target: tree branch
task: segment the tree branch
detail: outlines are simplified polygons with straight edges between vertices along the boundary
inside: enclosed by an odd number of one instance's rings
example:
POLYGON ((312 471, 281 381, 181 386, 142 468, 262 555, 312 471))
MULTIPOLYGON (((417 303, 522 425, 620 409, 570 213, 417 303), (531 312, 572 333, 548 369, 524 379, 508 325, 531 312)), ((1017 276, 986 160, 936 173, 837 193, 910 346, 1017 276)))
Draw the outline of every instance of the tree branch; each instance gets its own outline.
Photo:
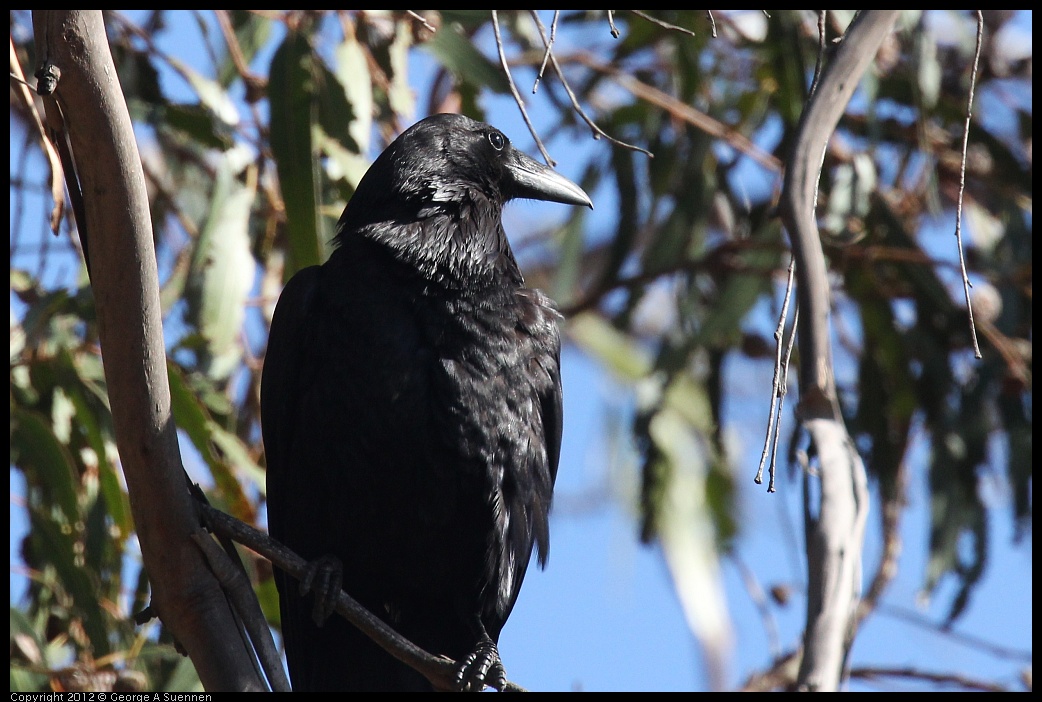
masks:
POLYGON ((161 316, 156 259, 144 177, 130 119, 108 45, 101 11, 35 11, 33 17, 37 55, 44 64, 60 67, 61 78, 51 98, 62 110, 84 199, 86 228, 80 238, 90 237, 90 266, 105 373, 115 433, 145 567, 152 589, 152 606, 191 657, 206 690, 261 690, 265 689, 237 635, 237 624, 227 599, 190 535, 199 525, 183 472, 171 408, 161 316))
MULTIPOLYGON (((444 656, 432 655, 405 638, 347 594, 341 590, 337 598, 335 610, 342 616, 390 654, 426 677, 436 689, 454 690, 457 663, 444 656)), ((198 507, 215 533, 243 545, 271 561, 276 566, 297 580, 304 576, 307 564, 304 559, 276 540, 245 523, 204 503, 198 503, 198 507)), ((519 686, 508 682, 503 691, 525 691, 519 686)))
POLYGON ((808 603, 803 656, 797 681, 801 690, 837 690, 856 627, 855 617, 861 590, 861 561, 869 501, 864 465, 843 423, 834 380, 829 326, 830 298, 825 260, 815 220, 818 183, 826 146, 861 77, 894 24, 899 11, 863 11, 853 20, 836 54, 824 72, 799 122, 784 181, 780 210, 792 243, 798 279, 799 333, 801 364, 798 416, 811 441, 811 457, 817 459, 820 483, 817 505, 812 505, 811 472, 804 473, 805 524, 808 559, 808 603))

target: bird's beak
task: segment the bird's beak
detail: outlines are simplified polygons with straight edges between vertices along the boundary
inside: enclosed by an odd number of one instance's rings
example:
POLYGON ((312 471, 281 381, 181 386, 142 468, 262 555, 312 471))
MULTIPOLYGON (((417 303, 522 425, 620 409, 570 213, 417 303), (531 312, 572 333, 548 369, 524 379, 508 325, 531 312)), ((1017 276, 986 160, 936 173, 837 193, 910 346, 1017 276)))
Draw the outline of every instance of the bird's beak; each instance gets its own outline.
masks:
POLYGON ((513 150, 506 162, 506 169, 510 178, 504 193, 510 198, 524 198, 556 202, 566 204, 587 206, 593 208, 592 202, 587 194, 577 185, 545 165, 538 162, 521 151, 513 150))

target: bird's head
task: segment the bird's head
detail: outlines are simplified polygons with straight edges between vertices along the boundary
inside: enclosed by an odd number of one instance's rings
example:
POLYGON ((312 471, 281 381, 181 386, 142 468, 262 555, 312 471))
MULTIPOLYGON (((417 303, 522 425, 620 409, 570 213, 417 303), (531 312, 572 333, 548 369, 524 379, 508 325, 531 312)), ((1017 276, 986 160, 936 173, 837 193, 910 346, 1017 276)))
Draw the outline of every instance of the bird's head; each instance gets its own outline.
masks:
POLYGON ((386 148, 362 178, 338 225, 338 239, 358 233, 389 245, 403 257, 463 265, 491 263, 504 256, 513 261, 501 226, 502 205, 513 199, 532 199, 593 207, 589 197, 580 187, 512 146, 509 139, 497 128, 458 114, 437 114, 415 123, 386 148))

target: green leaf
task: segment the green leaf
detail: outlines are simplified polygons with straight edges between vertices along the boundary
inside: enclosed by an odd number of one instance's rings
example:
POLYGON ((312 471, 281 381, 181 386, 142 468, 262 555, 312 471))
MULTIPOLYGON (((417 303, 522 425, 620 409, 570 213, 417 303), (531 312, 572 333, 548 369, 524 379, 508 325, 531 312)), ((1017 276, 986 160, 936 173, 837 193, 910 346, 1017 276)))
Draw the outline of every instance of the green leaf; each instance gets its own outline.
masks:
POLYGON ((934 32, 924 31, 919 27, 911 34, 914 38, 916 53, 915 59, 916 73, 916 83, 924 111, 932 111, 937 105, 941 92, 942 87, 943 71, 939 61, 936 41, 938 37, 934 32))
POLYGON ((281 628, 281 611, 279 601, 279 594, 273 577, 268 577, 260 582, 255 588, 256 593, 263 613, 268 622, 277 628, 281 628))
POLYGON ((650 353, 597 314, 583 314, 568 320, 566 329, 571 339, 600 361, 611 371, 624 381, 635 382, 646 376, 653 366, 650 353))
POLYGON ((451 24, 464 28, 466 30, 474 31, 490 23, 490 15, 488 10, 484 9, 474 9, 472 10, 440 10, 443 26, 451 24))
MULTIPOLYGON (((18 649, 29 663, 39 665, 43 663, 42 652, 45 646, 45 642, 42 636, 24 613, 11 605, 10 610, 10 638, 23 637, 17 645, 18 649)), ((12 648, 16 644, 12 642, 12 648)))
POLYGON ((851 423, 852 432, 870 438, 872 446, 863 452, 866 467, 880 482, 882 492, 887 500, 897 497, 897 478, 907 447, 912 419, 917 407, 907 341, 899 329, 889 301, 879 296, 867 271, 856 269, 847 274, 848 291, 860 306, 864 338, 862 355, 858 366, 859 388, 857 409, 851 423))
POLYGON ((466 35, 460 25, 454 23, 445 25, 428 41, 421 46, 452 73, 458 82, 479 88, 488 88, 498 93, 509 94, 509 84, 498 63, 494 63, 478 50, 471 39, 466 35))
POLYGON ((199 680, 195 667, 189 658, 183 656, 179 656, 176 662, 176 666, 170 676, 166 681, 163 691, 176 693, 191 692, 203 692, 204 688, 199 680))
POLYGON ((165 121, 168 126, 180 131, 193 140, 202 148, 210 148, 224 150, 229 149, 235 145, 234 134, 226 123, 216 118, 213 112, 200 105, 184 104, 171 104, 166 107, 165 121))
POLYGON ((208 426, 211 440, 222 453, 226 461, 236 469, 236 475, 245 478, 263 495, 266 491, 266 473, 253 459, 248 449, 238 436, 226 430, 215 422, 211 421, 208 426))
MULTIPOLYGON (((247 10, 230 10, 228 15, 244 62, 248 65, 260 50, 264 48, 271 34, 272 21, 266 17, 247 10)), ((226 87, 240 76, 239 70, 230 56, 226 56, 218 72, 218 80, 221 85, 226 87)))
POLYGON ((314 56, 315 65, 318 123, 324 134, 355 153, 359 152, 359 147, 354 138, 350 127, 355 122, 354 110, 345 93, 344 87, 337 75, 326 66, 319 57, 314 56))
POLYGON ((173 60, 171 61, 189 83, 199 97, 201 104, 211 112, 218 119, 230 127, 235 127, 240 121, 238 110, 231 96, 219 82, 205 77, 179 61, 173 60))
MULTIPOLYGON (((107 426, 104 432, 97 416, 103 411, 107 418, 107 407, 88 394, 89 388, 85 387, 89 381, 80 375, 80 369, 89 367, 70 358, 69 365, 80 384, 71 383, 66 387, 66 391, 75 408, 75 420, 79 429, 84 435, 97 461, 99 486, 108 517, 113 521, 118 530, 118 538, 123 541, 134 531, 128 496, 122 488, 116 469, 109 457, 117 453, 107 426)), ((106 529, 106 537, 111 536, 106 529)))
POLYGON ((409 52, 412 46, 412 31, 408 23, 398 22, 395 26, 395 33, 394 38, 388 49, 388 56, 390 64, 389 74, 391 81, 388 92, 388 100, 391 110, 395 113, 405 115, 413 115, 415 111, 415 102, 412 88, 408 80, 408 60, 409 52))
POLYGON ((76 525, 80 519, 76 488, 78 484, 73 460, 66 446, 56 437, 49 421, 36 412, 16 407, 11 411, 11 464, 33 468, 43 490, 57 505, 65 516, 67 525, 76 525))
POLYGON ((208 428, 209 416, 204 407, 190 389, 181 370, 172 361, 167 360, 168 380, 170 385, 172 413, 176 426, 187 434, 189 438, 199 451, 205 457, 209 450, 209 435, 208 428))
POLYGON ((50 519, 36 508, 29 510, 31 528, 34 539, 39 539, 41 552, 47 555, 48 563, 55 567, 61 584, 72 598, 75 605, 75 615, 80 619, 89 638, 94 656, 101 657, 111 651, 103 609, 99 606, 98 589, 97 583, 92 579, 92 572, 85 568, 77 554, 77 546, 70 530, 50 519))
MULTIPOLYGON (((372 81, 366 52, 356 39, 353 23, 345 22, 345 39, 334 49, 335 61, 335 78, 341 87, 351 109, 352 119, 347 127, 354 142, 354 152, 364 157, 368 154, 374 105, 372 81)), ((351 184, 357 186, 357 180, 351 184)))
POLYGON ((318 195, 319 179, 313 133, 316 117, 315 85, 312 48, 306 35, 291 31, 276 51, 270 65, 269 95, 276 98, 270 100, 270 143, 276 163, 287 219, 288 257, 284 272, 284 281, 302 268, 321 263, 326 257, 318 214, 318 195))
POLYGON ((235 514, 247 514, 252 512, 237 479, 241 475, 263 492, 265 484, 265 474, 252 458, 248 450, 237 436, 221 427, 210 415, 208 410, 189 386, 180 369, 168 361, 168 374, 171 390, 172 409, 176 425, 188 436, 206 463, 223 500, 235 514))
POLYGON ((712 459, 712 451, 702 435, 693 431, 685 419, 671 410, 666 409, 655 414, 650 423, 649 434, 670 466, 659 513, 655 521, 664 556, 688 625, 694 635, 713 656, 723 657, 729 647, 732 635, 724 592, 716 540, 716 531, 710 517, 706 481, 712 459))
MULTIPOLYGON (((751 275, 732 275, 727 278, 715 302, 708 310, 705 318, 692 343, 715 348, 726 348, 734 346, 741 337, 741 326, 746 315, 769 288, 769 281, 763 277, 751 275)), ((766 267, 777 263, 776 256, 768 252, 760 251, 749 251, 743 258, 749 261, 750 265, 766 267)))
POLYGON ((194 251, 186 293, 189 320, 197 329, 205 344, 203 369, 214 378, 227 378, 238 365, 242 350, 240 341, 246 300, 255 280, 256 265, 251 252, 248 228, 250 215, 256 192, 256 177, 249 153, 243 148, 225 152, 218 166, 210 212, 200 234, 194 251))
POLYGON ((586 216, 586 211, 576 209, 554 236, 558 244, 558 262, 556 271, 552 282, 553 286, 552 295, 556 300, 571 300, 580 288, 580 284, 586 252, 584 239, 586 216))

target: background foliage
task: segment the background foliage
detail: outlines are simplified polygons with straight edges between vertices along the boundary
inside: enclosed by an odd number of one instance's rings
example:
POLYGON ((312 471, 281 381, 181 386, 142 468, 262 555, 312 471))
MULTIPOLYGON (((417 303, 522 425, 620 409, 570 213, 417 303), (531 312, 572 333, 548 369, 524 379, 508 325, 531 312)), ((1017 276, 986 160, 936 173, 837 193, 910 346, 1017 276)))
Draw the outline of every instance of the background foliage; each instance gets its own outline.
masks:
MULTIPOLYGON (((566 315, 566 341, 630 388, 624 429, 636 451, 614 451, 622 470, 639 470, 640 494, 615 494, 631 502, 640 539, 661 544, 694 634, 708 653, 724 644, 706 618, 725 605, 712 594, 714 569, 742 536, 736 491, 750 489, 753 471, 729 439, 723 408, 748 389, 726 371, 736 357, 772 363, 774 330, 788 263, 788 241, 775 212, 788 145, 805 101, 818 50, 816 17, 806 12, 579 12, 498 14, 503 49, 540 135, 565 171, 591 194, 599 210, 510 228, 528 283, 549 291, 566 315), (554 19, 554 56, 570 91, 550 64, 530 96, 554 19), (606 138, 593 141, 589 119, 606 138)), ((926 594, 953 580, 946 621, 957 621, 989 563, 988 536, 997 520, 1014 524, 1017 542, 1031 549, 1031 143, 1031 51, 1015 51, 1012 13, 988 11, 969 138, 963 223, 981 360, 974 360, 953 232, 975 27, 973 14, 908 12, 879 55, 825 154, 818 213, 833 285, 837 366, 844 413, 876 485, 873 524, 885 544, 879 563, 866 563, 866 581, 884 589, 899 550, 898 528, 911 472, 928 476, 930 506, 926 594)), ((264 476, 258 421, 258 386, 268 321, 282 283, 297 269, 326 259, 335 221, 372 157, 405 126, 431 112, 460 110, 476 118, 511 97, 488 12, 201 12, 190 15, 205 58, 183 56, 162 41, 185 18, 155 11, 107 15, 111 44, 142 149, 160 269, 175 420, 199 459, 188 466, 215 505, 248 522, 263 522, 264 476)), ((188 689, 195 672, 154 625, 133 625, 148 598, 110 424, 91 296, 70 217, 63 218, 58 239, 45 234, 51 201, 38 133, 11 93, 11 457, 14 511, 25 513, 29 529, 11 566, 29 585, 11 606, 11 689, 188 689)), ((28 13, 11 13, 12 45, 27 76, 36 64, 28 13)), ((258 593, 274 626, 279 618, 269 565, 252 560, 258 593)), ((851 15, 834 11, 827 14, 828 38, 840 36, 851 15)), ((799 466, 801 439, 793 436, 782 465, 799 466)), ((762 387, 762 412, 742 420, 758 427, 765 417, 771 388, 762 387)))

